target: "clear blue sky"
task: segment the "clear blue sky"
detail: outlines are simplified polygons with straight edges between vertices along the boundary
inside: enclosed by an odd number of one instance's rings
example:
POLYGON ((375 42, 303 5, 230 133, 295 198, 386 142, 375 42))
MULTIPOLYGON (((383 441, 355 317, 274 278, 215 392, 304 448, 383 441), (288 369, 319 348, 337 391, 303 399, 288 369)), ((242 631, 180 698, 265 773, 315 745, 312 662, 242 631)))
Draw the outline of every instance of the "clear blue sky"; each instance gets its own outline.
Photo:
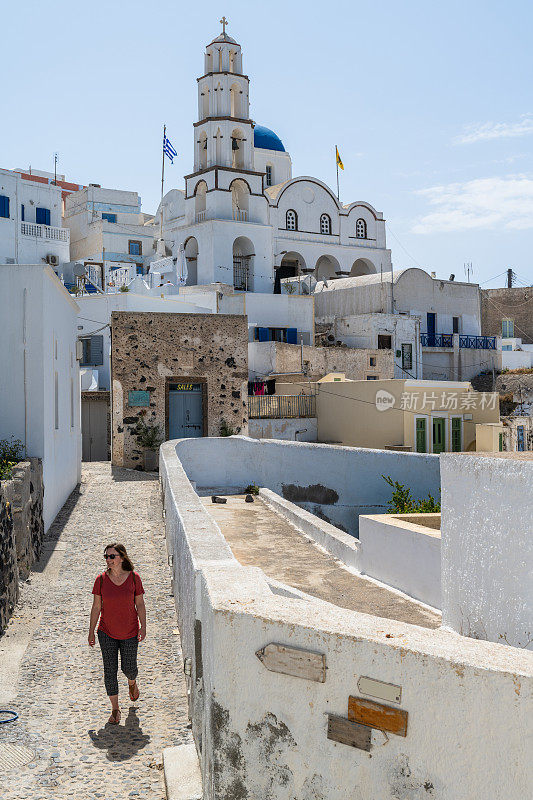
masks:
POLYGON ((488 281, 511 265, 523 281, 533 282, 533 101, 531 92, 533 5, 530 0, 499 2, 492 0, 382 0, 378 3, 345 1, 328 4, 296 1, 179 3, 174 0, 94 0, 90 3, 30 0, 24 3, 3 3, 1 24, 4 72, 0 105, 0 166, 52 169, 52 152, 60 152, 59 168, 71 181, 139 191, 145 212, 155 212, 159 200, 161 132, 163 121, 180 156, 167 171, 166 188, 183 188, 183 176, 192 169, 192 123, 196 118, 196 78, 202 74, 204 46, 219 33, 222 13, 229 19, 228 32, 242 45, 246 73, 251 77, 251 117, 276 131, 293 158, 293 175, 314 175, 335 186, 334 144, 338 144, 346 169, 341 175, 341 200, 366 200, 385 214, 395 267, 420 265, 446 278, 452 272, 462 280, 464 261, 473 261, 474 279, 488 286, 502 285, 502 277, 488 281))

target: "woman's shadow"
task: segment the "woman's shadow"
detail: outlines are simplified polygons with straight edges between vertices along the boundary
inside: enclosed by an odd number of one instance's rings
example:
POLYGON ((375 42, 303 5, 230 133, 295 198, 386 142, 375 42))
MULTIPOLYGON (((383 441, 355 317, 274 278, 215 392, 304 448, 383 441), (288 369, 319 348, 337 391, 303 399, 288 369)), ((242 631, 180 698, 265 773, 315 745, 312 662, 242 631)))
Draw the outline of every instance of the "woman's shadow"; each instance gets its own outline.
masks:
POLYGON ((124 761, 133 757, 150 742, 150 736, 142 732, 135 707, 130 707, 128 715, 123 725, 115 725, 108 723, 98 731, 92 730, 88 731, 89 736, 95 747, 101 750, 107 750, 107 759, 111 761, 124 761))

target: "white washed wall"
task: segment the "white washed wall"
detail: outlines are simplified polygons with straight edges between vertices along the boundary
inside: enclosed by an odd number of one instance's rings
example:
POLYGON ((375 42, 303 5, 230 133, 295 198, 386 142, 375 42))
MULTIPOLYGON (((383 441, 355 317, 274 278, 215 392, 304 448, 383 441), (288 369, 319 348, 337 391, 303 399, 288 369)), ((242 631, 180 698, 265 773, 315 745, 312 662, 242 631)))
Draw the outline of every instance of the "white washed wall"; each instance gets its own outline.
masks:
POLYGON ((533 628, 533 461, 509 458, 446 454, 441 457, 442 479, 442 570, 443 624, 465 635, 497 642, 506 641, 516 647, 533 646, 530 642, 533 628))

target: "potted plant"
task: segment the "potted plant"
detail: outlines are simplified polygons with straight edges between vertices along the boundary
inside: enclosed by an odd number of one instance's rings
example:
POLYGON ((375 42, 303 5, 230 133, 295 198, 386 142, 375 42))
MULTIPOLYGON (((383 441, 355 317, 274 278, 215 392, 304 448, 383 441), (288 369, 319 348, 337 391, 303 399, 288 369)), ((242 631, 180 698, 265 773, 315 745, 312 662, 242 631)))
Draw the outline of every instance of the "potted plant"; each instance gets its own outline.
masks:
POLYGON ((159 425, 155 425, 148 423, 141 419, 137 424, 135 431, 137 442, 143 450, 144 471, 155 471, 158 466, 158 453, 159 447, 164 439, 159 425))

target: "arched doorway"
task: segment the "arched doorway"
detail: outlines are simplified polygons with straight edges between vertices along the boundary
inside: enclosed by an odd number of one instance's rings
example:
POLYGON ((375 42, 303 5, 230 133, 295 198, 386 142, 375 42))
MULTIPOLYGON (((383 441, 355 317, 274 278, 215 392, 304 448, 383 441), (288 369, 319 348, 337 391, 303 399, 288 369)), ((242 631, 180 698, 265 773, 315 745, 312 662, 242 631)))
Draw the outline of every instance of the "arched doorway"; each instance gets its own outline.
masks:
POLYGON ((323 281, 335 278, 337 277, 337 272, 340 271, 340 265, 335 257, 327 255, 325 255, 320 257, 317 261, 314 274, 317 281, 323 281))
POLYGON ((302 255, 296 252, 292 251, 284 254, 279 267, 276 269, 274 287, 274 294, 281 294, 281 279, 301 275, 306 268, 306 264, 302 255))
POLYGON ((376 270, 372 262, 367 259, 363 258, 358 258, 353 264, 350 273, 350 277, 360 276, 370 274, 375 274, 376 270))
POLYGON ((250 192, 248 184, 243 179, 237 179, 232 182, 230 187, 232 194, 233 220, 242 221, 248 221, 249 203, 249 198, 250 192))
POLYGON ((253 291, 253 259, 255 254, 253 243, 246 237, 238 237, 233 244, 233 284, 235 289, 239 291, 253 291))
POLYGON ((186 285, 197 285, 197 275, 198 253, 198 243, 195 237, 189 237, 185 242, 185 256, 187 264, 187 280, 186 285))

